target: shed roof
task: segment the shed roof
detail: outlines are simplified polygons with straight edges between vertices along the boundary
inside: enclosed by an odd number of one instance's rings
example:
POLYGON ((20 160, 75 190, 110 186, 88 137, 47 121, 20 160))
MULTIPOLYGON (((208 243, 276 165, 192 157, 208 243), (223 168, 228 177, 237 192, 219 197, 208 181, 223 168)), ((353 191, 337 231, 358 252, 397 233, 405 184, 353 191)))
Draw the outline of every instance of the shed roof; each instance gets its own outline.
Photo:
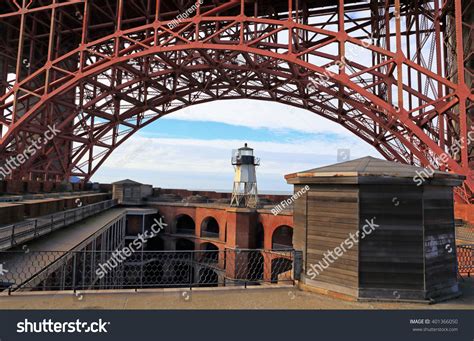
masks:
POLYGON ((408 178, 413 178, 419 174, 428 175, 427 178, 438 178, 463 179, 463 176, 436 170, 437 171, 428 171, 424 168, 395 162, 378 159, 370 156, 367 156, 362 158, 326 166, 286 175, 285 178, 289 180, 296 178, 337 177, 385 177, 408 178), (434 173, 429 175, 432 172, 434 173))
POLYGON ((141 185, 141 183, 128 179, 124 179, 126 180, 123 180, 112 183, 112 185, 121 185, 126 184, 137 185, 141 185))

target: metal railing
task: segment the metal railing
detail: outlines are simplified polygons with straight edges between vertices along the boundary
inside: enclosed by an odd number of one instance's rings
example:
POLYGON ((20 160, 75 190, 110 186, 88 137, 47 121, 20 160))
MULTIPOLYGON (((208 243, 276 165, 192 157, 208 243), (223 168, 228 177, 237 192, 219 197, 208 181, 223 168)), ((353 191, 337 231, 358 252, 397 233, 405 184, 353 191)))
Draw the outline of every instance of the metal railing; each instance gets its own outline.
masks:
POLYGON ((109 200, 85 206, 64 211, 57 213, 23 221, 15 224, 0 227, 0 250, 6 250, 17 245, 46 234, 84 219, 88 217, 109 209, 117 204, 116 200, 109 200))
POLYGON ((55 251, 41 251, 25 253, 10 251, 0 252, 0 263, 6 264, 4 268, 7 272, 0 274, 0 288, 10 292, 18 290, 69 290, 147 288, 241 286, 257 285, 277 283, 294 284, 293 267, 294 269, 294 250, 274 252, 269 250, 250 250, 229 249, 222 251, 138 251, 127 256, 125 252, 99 251, 88 250, 67 252, 55 251))
POLYGON ((470 277, 470 273, 474 273, 474 245, 458 245, 457 248, 458 270, 459 274, 462 276, 466 274, 470 277))

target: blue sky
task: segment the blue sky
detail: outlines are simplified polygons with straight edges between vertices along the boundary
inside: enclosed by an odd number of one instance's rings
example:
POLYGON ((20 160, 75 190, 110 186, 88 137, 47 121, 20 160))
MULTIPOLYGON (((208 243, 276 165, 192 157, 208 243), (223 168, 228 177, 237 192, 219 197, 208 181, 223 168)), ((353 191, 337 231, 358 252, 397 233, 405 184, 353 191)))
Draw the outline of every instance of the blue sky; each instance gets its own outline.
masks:
POLYGON ((158 187, 172 188, 231 190, 232 186, 233 170, 230 160, 232 150, 240 147, 246 142, 255 149, 255 154, 261 158, 261 165, 257 170, 257 174, 260 192, 279 191, 292 191, 291 187, 284 179, 284 175, 292 172, 304 170, 337 162, 337 150, 341 148, 350 149, 352 159, 368 155, 381 157, 373 148, 340 126, 311 112, 276 103, 247 100, 227 100, 193 106, 160 119, 140 131, 118 148, 95 175, 91 181, 108 182, 129 178, 158 187))

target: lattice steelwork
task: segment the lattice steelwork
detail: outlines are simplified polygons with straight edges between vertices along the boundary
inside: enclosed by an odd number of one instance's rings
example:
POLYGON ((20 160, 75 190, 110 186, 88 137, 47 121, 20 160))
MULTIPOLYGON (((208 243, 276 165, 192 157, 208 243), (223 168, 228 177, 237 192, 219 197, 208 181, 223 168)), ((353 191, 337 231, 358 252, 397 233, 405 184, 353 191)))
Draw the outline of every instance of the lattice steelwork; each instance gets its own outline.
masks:
POLYGON ((458 245, 457 248, 458 270, 459 275, 462 276, 466 275, 470 277, 470 276, 474 271, 474 245, 458 245))
POLYGON ((164 0, 10 0, 0 2, 0 155, 3 160, 22 152, 50 126, 55 124, 62 132, 11 174, 12 178, 58 180, 74 175, 88 180, 118 146, 140 129, 165 115, 195 104, 218 100, 239 98, 274 101, 306 109, 340 124, 373 146, 389 160, 443 169, 466 175, 468 179, 457 193, 457 200, 472 201, 474 189, 474 154, 468 145, 468 134, 472 130, 472 0, 427 1, 243 0, 168 1, 164 0))

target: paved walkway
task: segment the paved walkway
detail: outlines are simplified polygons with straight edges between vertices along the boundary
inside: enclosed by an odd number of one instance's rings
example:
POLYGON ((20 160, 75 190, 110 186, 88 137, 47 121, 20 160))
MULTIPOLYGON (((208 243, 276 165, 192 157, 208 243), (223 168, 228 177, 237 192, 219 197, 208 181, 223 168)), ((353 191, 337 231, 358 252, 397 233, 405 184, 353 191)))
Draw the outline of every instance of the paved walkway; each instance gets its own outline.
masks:
POLYGON ((10 296, 0 296, 0 309, 141 309, 474 309, 474 281, 471 277, 461 284, 464 295, 457 299, 433 305, 409 303, 385 302, 350 302, 314 293, 300 291, 292 287, 270 288, 255 287, 246 289, 236 288, 226 288, 212 289, 204 288, 189 290, 158 289, 139 292, 127 291, 116 292, 112 291, 77 293, 68 292, 48 293, 17 293, 10 296))
MULTIPOLYGON (((126 208, 112 208, 104 212, 96 214, 81 221, 50 233, 28 243, 27 247, 31 251, 58 251, 56 250, 67 251, 77 249, 82 242, 94 234, 105 226, 110 222, 126 212, 126 208)), ((23 248, 16 248, 21 251, 23 248)), ((15 251, 15 249, 10 250, 15 251)))

